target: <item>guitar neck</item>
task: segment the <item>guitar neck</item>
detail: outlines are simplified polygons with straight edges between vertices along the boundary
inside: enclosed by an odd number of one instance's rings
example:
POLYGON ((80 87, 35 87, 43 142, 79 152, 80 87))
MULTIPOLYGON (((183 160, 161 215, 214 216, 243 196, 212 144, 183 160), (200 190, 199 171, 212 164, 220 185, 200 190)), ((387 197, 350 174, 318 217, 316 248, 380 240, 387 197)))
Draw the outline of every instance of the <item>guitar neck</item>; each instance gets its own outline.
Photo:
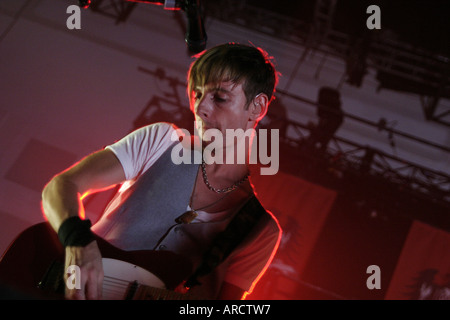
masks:
POLYGON ((183 293, 169 290, 165 289, 152 287, 144 285, 137 285, 136 288, 130 288, 129 293, 130 291, 130 296, 132 295, 131 299, 136 300, 188 300, 193 299, 191 295, 187 293, 183 293))

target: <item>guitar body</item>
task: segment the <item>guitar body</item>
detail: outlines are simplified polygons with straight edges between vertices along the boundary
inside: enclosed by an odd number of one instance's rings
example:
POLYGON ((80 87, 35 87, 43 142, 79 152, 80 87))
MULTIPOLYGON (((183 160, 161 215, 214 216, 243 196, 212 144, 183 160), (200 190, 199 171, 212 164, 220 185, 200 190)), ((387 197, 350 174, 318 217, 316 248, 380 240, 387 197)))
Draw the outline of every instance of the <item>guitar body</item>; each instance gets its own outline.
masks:
POLYGON ((131 288, 133 285, 137 284, 157 289, 166 289, 164 282, 152 273, 136 265, 120 260, 106 258, 102 259, 104 273, 103 290, 102 298, 106 300, 122 300, 126 299, 130 292, 130 288, 135 294, 138 288, 131 288))
MULTIPOLYGON (((23 297, 33 299, 64 299, 64 283, 62 279, 64 262, 64 249, 58 240, 57 235, 48 223, 44 222, 32 226, 21 233, 13 242, 0 260, 0 283, 6 288, 11 289, 23 297)), ((155 293, 152 289, 163 289, 174 290, 192 271, 191 266, 186 259, 167 251, 124 251, 112 245, 98 236, 97 242, 103 257, 104 276, 104 299, 122 299, 129 297, 130 289, 140 294, 131 298, 152 299, 161 292, 155 293), (123 286, 123 291, 116 289, 123 286), (114 287, 114 293, 109 289, 114 287)))

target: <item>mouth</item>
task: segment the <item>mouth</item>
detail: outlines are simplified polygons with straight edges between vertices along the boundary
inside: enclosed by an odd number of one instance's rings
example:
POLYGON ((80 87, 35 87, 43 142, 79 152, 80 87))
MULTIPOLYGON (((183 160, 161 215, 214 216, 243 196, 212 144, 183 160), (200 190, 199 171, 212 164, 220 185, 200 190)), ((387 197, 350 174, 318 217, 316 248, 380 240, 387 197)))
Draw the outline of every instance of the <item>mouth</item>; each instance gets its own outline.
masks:
POLYGON ((202 133, 203 133, 208 130, 211 129, 215 129, 213 128, 215 127, 210 124, 202 122, 200 126, 202 133))
POLYGON ((208 126, 204 126, 203 128, 203 132, 207 132, 205 131, 212 129, 216 129, 214 127, 208 126))
MULTIPOLYGON (((197 119, 196 124, 196 129, 199 136, 202 140, 204 140, 205 134, 206 131, 207 133, 207 130, 214 129, 221 131, 214 125, 215 124, 208 122, 203 121, 205 120, 201 120, 197 119)), ((212 133, 211 131, 210 134, 212 133)))

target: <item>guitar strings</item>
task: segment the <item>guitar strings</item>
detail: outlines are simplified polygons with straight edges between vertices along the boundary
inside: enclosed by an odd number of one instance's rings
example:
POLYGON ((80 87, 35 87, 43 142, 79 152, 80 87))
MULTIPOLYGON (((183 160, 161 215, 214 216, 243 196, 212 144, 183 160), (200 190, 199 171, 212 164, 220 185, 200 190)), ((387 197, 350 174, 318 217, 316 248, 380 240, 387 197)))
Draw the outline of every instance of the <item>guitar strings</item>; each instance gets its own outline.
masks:
MULTIPOLYGON (((103 284, 103 291, 104 297, 107 297, 107 299, 124 299, 127 295, 130 288, 133 284, 133 282, 109 276, 105 276, 103 284)), ((186 295, 181 293, 176 292, 160 288, 152 287, 148 286, 144 286, 143 291, 139 293, 138 297, 149 298, 153 300, 157 300, 170 298, 171 300, 180 299, 186 298, 186 295)), ((140 283, 136 282, 137 287, 142 288, 140 283)))
POLYGON ((107 276, 104 277, 103 288, 103 294, 109 298, 110 299, 117 298, 121 298, 123 299, 126 295, 131 284, 130 282, 118 278, 107 276))
MULTIPOLYGON (((104 295, 110 299, 117 298, 124 299, 133 283, 128 281, 113 277, 109 276, 105 276, 104 279, 103 289, 104 295)), ((164 290, 159 288, 146 287, 144 293, 146 298, 150 297, 154 299, 159 299, 162 297, 168 297, 167 292, 164 296, 164 290)), ((138 287, 142 285, 137 282, 135 283, 138 287)))

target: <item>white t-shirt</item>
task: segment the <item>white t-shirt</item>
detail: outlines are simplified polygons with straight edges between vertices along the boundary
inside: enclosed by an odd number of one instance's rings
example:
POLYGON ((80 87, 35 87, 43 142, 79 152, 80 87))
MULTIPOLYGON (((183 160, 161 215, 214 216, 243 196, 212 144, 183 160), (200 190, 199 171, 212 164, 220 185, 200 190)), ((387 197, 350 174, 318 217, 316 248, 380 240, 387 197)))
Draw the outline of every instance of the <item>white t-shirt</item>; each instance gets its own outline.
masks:
MULTIPOLYGON (((220 267, 226 269, 223 280, 245 290, 249 293, 272 260, 278 246, 281 236, 281 230, 275 218, 271 214, 270 217, 256 227, 251 237, 247 237, 245 241, 234 251, 220 267)), ((172 124, 160 122, 137 129, 122 139, 106 148, 114 152, 122 165, 127 181, 122 185, 122 189, 128 187, 154 164, 158 159, 177 139, 181 133, 172 124)), ((198 211, 198 215, 192 223, 205 223, 221 218, 220 214, 210 214, 204 211, 198 211)), ((119 200, 115 203, 110 205, 105 214, 121 204, 119 200)))

